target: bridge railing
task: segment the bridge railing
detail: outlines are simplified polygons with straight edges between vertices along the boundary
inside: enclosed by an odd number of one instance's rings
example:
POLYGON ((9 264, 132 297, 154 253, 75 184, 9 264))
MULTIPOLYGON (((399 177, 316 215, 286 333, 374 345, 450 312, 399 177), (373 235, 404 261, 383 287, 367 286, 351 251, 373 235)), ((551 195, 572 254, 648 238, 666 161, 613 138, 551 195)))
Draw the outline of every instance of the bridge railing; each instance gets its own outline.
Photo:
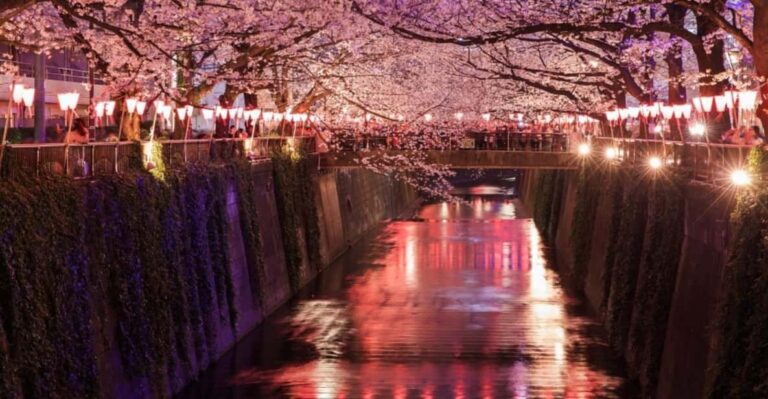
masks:
POLYGON ((407 149, 432 150, 469 150, 494 151, 568 152, 571 148, 570 138, 568 134, 556 133, 480 132, 476 133, 468 133, 462 136, 448 136, 444 137, 436 136, 425 137, 411 134, 382 136, 369 136, 337 135, 331 141, 332 150, 343 152, 379 150, 403 150, 407 149))
POLYGON ((599 138, 595 140, 601 155, 609 146, 618 149, 618 158, 623 161, 638 164, 646 164, 651 157, 659 157, 664 164, 680 166, 689 173, 692 179, 703 181, 718 181, 726 178, 730 171, 745 166, 749 154, 753 147, 751 146, 713 143, 669 141, 641 139, 623 139, 599 138))
MULTIPOLYGON (((21 176, 60 175, 81 178, 125 173, 132 169, 141 168, 147 156, 143 147, 150 142, 96 142, 87 144, 67 144, 59 143, 6 145, 1 174, 15 177, 21 176)), ((269 137, 249 139, 215 139, 154 141, 160 147, 164 164, 168 167, 178 167, 186 164, 223 162, 234 159, 264 159, 269 157, 271 153, 288 145, 295 149, 311 153, 315 152, 315 137, 269 137)))

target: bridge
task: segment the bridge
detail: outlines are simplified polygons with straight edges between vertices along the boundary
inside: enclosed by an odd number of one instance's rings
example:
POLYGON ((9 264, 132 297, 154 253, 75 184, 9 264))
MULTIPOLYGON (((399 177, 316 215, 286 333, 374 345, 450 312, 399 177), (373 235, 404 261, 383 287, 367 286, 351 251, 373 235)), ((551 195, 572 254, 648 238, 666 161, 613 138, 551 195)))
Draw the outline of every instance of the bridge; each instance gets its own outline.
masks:
MULTIPOLYGON (((454 169, 577 169, 579 162, 579 157, 574 153, 562 151, 557 152, 543 151, 470 150, 434 150, 426 151, 426 162, 433 164, 448 165, 454 169)), ((375 150, 364 152, 330 152, 321 154, 319 163, 322 168, 336 168, 359 167, 361 158, 369 157, 373 158, 382 157, 407 156, 413 152, 394 150, 375 150)))
POLYGON ((7 145, 1 171, 3 175, 64 175, 74 177, 88 177, 123 173, 161 159, 167 167, 177 167, 185 164, 226 162, 235 159, 266 160, 272 152, 287 146, 318 157, 318 165, 322 168, 341 168, 360 167, 364 159, 423 156, 423 162, 448 166, 454 169, 550 169, 569 170, 578 168, 588 158, 608 164, 624 164, 646 166, 651 158, 657 158, 662 166, 677 166, 687 171, 693 180, 716 182, 736 168, 744 166, 751 147, 736 145, 603 137, 593 139, 588 145, 588 151, 582 151, 561 135, 544 135, 544 139, 530 140, 530 136, 524 140, 509 139, 496 141, 492 144, 485 142, 441 143, 405 149, 381 139, 350 142, 329 143, 330 149, 318 148, 315 137, 264 137, 249 139, 166 140, 151 142, 98 142, 86 144, 33 144, 7 145))

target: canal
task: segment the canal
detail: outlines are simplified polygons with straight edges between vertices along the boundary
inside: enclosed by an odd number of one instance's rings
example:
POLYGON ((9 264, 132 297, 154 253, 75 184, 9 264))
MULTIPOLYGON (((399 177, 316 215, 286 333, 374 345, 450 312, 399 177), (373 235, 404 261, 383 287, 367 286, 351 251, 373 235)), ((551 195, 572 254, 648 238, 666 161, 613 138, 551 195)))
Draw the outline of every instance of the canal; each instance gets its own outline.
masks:
POLYGON ((344 257, 326 270, 293 301, 282 308, 181 394, 179 398, 258 398, 262 397, 329 398, 602 398, 633 396, 617 358, 612 355, 599 324, 579 297, 566 293, 546 256, 537 230, 517 201, 492 187, 476 187, 467 191, 464 204, 437 203, 424 206, 416 218, 392 222, 355 246, 344 257))

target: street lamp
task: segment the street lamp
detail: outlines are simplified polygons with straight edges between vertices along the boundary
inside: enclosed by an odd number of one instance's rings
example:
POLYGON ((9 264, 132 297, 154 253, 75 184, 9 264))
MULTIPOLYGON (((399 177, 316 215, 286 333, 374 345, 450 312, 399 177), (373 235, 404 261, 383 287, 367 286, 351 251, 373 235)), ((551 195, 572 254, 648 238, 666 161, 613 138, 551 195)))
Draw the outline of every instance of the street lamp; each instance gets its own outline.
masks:
POLYGON ((583 157, 584 157, 588 156, 591 152, 591 146, 587 143, 582 143, 578 146, 577 150, 579 155, 583 157))
POLYGON ((731 172, 730 177, 731 182, 734 186, 741 187, 750 185, 752 182, 752 176, 746 171, 742 169, 736 169, 731 172))

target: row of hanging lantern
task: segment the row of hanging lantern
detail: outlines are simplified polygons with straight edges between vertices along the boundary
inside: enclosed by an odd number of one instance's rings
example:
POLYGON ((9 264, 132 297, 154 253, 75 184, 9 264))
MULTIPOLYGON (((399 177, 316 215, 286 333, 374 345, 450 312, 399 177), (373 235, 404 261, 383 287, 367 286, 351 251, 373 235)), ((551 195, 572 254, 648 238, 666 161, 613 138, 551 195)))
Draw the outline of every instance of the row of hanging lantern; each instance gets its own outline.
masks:
MULTIPOLYGON (((732 128, 741 124, 755 120, 754 119, 758 104, 758 91, 726 91, 723 95, 698 97, 692 99, 692 104, 677 104, 669 105, 659 102, 649 105, 644 104, 637 107, 619 108, 605 113, 613 136, 613 129, 624 121, 638 120, 643 123, 648 123, 653 119, 660 117, 670 124, 673 120, 679 125, 682 120, 691 120, 695 110, 697 118, 695 122, 704 122, 691 125, 691 134, 704 136, 706 129, 704 125, 713 111, 720 113, 728 112, 732 128)), ((654 133, 661 133, 659 125, 654 133)))

